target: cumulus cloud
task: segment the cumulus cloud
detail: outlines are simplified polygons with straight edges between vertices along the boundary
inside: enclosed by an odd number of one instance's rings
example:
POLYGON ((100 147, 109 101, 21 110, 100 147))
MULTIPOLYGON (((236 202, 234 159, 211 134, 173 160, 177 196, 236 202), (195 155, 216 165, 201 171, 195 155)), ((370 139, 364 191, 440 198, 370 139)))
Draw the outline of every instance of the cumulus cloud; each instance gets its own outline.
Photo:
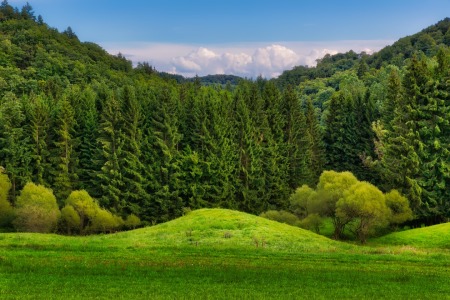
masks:
POLYGON ((266 47, 256 49, 253 54, 248 54, 243 52, 235 53, 226 52, 221 54, 215 52, 209 49, 201 47, 193 51, 186 55, 173 58, 172 62, 175 72, 179 71, 182 73, 203 75, 210 74, 234 74, 242 76, 253 77, 260 75, 270 78, 278 75, 284 70, 291 68, 300 63, 299 56, 293 50, 280 45, 271 45, 266 47))
POLYGON ((276 43, 269 45, 260 43, 225 45, 211 45, 202 47, 191 45, 172 44, 140 43, 126 45, 106 45, 105 49, 114 54, 121 52, 135 63, 144 61, 148 62, 158 70, 178 74, 189 77, 197 75, 202 76, 210 74, 231 74, 250 78, 254 78, 260 75, 267 78, 277 77, 285 70, 289 70, 298 65, 316 66, 316 60, 327 54, 334 54, 351 50, 358 52, 364 51, 368 53, 375 52, 393 41, 334 41, 332 42, 294 42, 276 43))

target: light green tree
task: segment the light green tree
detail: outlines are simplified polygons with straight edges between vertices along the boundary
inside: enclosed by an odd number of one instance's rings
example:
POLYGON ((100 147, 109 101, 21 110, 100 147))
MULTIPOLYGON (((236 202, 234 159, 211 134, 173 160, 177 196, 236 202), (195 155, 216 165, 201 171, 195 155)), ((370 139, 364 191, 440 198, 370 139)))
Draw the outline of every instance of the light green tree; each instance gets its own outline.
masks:
POLYGON ((377 227, 383 227, 387 225, 389 220, 390 212, 389 208, 386 205, 385 197, 381 191, 378 188, 371 184, 366 182, 358 182, 346 190, 343 195, 336 204, 336 216, 341 219, 355 222, 355 232, 361 243, 365 243, 368 235, 377 227))
POLYGON ((389 208, 391 212, 389 220, 390 224, 395 226, 396 225, 401 224, 413 218, 413 213, 409 205, 408 199, 400 194, 397 190, 392 190, 385 194, 386 202, 387 207, 389 208))
POLYGON ((129 215, 128 215, 124 223, 125 226, 131 229, 135 229, 137 227, 141 224, 141 220, 136 215, 132 214, 131 214, 129 215))
POLYGON ((12 221, 13 217, 13 209, 9 201, 8 200, 8 194, 10 190, 11 186, 11 182, 6 174, 2 173, 2 167, 0 167, 0 227, 6 226, 12 221))
POLYGON ((53 192, 49 189, 43 186, 32 183, 27 183, 22 190, 16 200, 16 206, 15 213, 16 217, 13 223, 15 227, 18 231, 47 233, 56 230, 59 218, 60 218, 60 212, 53 192))
POLYGON ((60 229, 66 229, 69 235, 75 232, 79 232, 81 228, 81 219, 79 215, 72 205, 66 205, 61 211, 61 220, 60 225, 62 228, 60 229))
POLYGON ((334 232, 333 236, 336 240, 341 238, 345 227, 350 220, 344 215, 340 215, 336 214, 336 203, 343 197, 345 192, 352 186, 358 182, 357 178, 350 172, 346 172, 324 171, 320 177, 316 192, 317 192, 308 203, 308 212, 312 213, 316 213, 324 217, 331 217, 334 227, 334 232))
POLYGON ((312 197, 314 197, 316 192, 311 188, 307 185, 302 185, 302 186, 296 189, 294 193, 290 196, 290 209, 296 216, 300 218, 304 218, 307 217, 308 213, 308 203, 312 197))
POLYGON ((84 190, 78 190, 76 191, 72 191, 68 197, 66 201, 66 205, 71 205, 78 214, 80 218, 80 229, 82 233, 85 233, 86 229, 91 223, 93 218, 95 217, 96 213, 100 208, 91 196, 84 190))

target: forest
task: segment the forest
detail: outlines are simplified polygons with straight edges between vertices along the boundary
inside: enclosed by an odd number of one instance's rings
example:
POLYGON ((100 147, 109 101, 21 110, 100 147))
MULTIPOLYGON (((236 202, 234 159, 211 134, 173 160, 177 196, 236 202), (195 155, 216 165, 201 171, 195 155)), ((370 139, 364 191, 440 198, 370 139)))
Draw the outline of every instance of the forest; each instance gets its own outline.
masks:
POLYGON ((111 228, 91 218, 93 214, 133 228, 141 224, 154 224, 180 217, 185 211, 201 208, 229 208, 258 215, 271 210, 292 210, 290 198, 297 189, 306 186, 315 189, 324 171, 351 172, 357 180, 369 183, 385 193, 395 190, 408 199, 416 224, 434 224, 446 221, 450 216, 450 19, 446 19, 412 36, 406 37, 372 55, 351 52, 325 56, 313 67, 300 66, 285 72, 277 79, 239 79, 234 76, 212 76, 190 80, 157 71, 145 61, 135 66, 121 54, 111 55, 94 43, 80 41, 70 27, 61 32, 51 27, 27 5, 19 10, 2 1, 0 12, 0 228, 27 230, 24 222, 32 216, 39 218, 39 207, 27 208, 23 201, 27 197, 35 197, 38 204, 53 212, 51 224, 40 231, 54 230, 58 217, 63 214, 68 232, 106 231, 111 228))

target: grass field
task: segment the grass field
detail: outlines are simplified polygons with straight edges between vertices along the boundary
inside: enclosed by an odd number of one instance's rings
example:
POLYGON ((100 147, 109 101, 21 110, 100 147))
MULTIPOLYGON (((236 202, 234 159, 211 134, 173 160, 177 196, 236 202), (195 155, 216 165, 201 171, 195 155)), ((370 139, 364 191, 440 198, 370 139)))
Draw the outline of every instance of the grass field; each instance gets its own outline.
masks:
POLYGON ((0 233, 0 299, 223 299, 450 299, 450 224, 436 226, 393 234, 372 241, 366 246, 337 242, 304 230, 235 211, 216 209, 202 209, 173 221, 155 226, 117 234, 82 237, 18 233, 0 233))

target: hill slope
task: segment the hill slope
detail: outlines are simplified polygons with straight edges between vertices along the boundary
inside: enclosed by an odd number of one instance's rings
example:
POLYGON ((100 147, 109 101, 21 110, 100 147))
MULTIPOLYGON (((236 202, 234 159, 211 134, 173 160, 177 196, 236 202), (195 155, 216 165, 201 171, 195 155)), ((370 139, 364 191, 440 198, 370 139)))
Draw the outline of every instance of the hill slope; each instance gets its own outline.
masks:
POLYGON ((297 85, 306 81, 318 78, 329 78, 338 72, 348 70, 357 67, 363 59, 367 63, 368 67, 377 69, 390 64, 399 66, 403 66, 406 59, 411 58, 414 53, 420 51, 429 56, 435 55, 439 47, 446 46, 450 46, 450 18, 445 18, 437 23, 415 34, 401 38, 393 44, 385 47, 372 55, 368 55, 364 53, 358 54, 351 50, 346 53, 340 53, 333 55, 328 54, 317 61, 317 66, 313 67, 301 66, 297 66, 290 70, 286 70, 279 77, 273 80, 280 86, 297 85))
POLYGON ((284 250, 306 251, 310 250, 319 251, 336 247, 342 244, 306 230, 237 211, 222 209, 201 209, 192 212, 187 215, 163 224, 152 227, 140 229, 111 236, 111 239, 122 240, 131 243, 146 241, 147 245, 173 246, 181 246, 186 244, 231 247, 263 247, 284 250))
POLYGON ((450 249, 450 223, 441 224, 432 226, 393 233, 374 240, 377 244, 394 245, 406 245, 415 247, 426 248, 439 248, 450 249))
POLYGON ((352 246, 334 241, 306 230, 236 211, 223 209, 201 209, 192 212, 187 215, 165 223, 153 226, 115 234, 95 236, 77 237, 71 237, 54 235, 18 233, 2 234, 2 242, 4 246, 26 247, 53 248, 68 247, 72 249, 82 248, 86 246, 102 248, 114 247, 119 248, 150 248, 203 246, 217 248, 263 248, 275 250, 303 252, 312 251, 317 252, 330 250, 351 248, 352 246))

